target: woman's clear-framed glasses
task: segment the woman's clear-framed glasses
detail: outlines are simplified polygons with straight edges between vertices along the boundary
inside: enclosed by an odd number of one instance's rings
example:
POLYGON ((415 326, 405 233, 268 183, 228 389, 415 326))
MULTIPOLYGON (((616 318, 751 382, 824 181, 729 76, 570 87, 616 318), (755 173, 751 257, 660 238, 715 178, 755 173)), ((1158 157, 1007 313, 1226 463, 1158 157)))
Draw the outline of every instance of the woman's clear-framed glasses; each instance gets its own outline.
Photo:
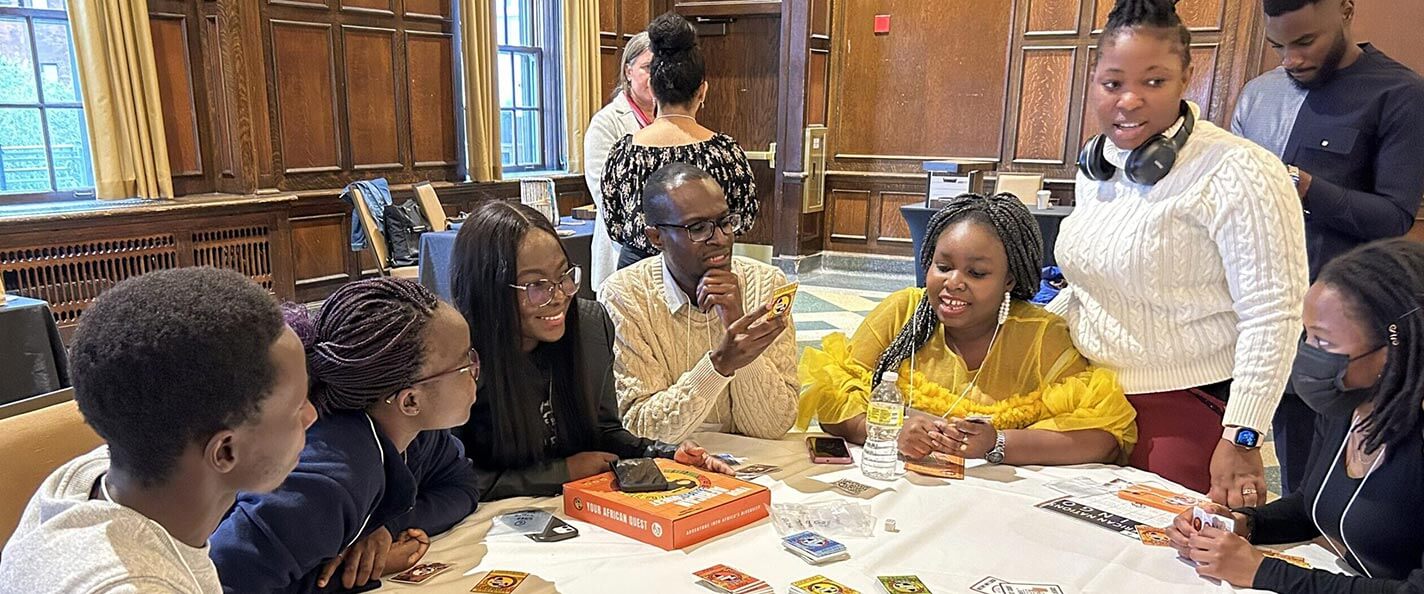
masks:
POLYGON ((521 284, 510 284, 509 287, 523 291, 528 302, 535 307, 544 307, 553 302, 557 292, 561 292, 566 296, 572 298, 576 296, 581 285, 582 276, 581 267, 573 266, 556 280, 542 279, 531 283, 521 284))

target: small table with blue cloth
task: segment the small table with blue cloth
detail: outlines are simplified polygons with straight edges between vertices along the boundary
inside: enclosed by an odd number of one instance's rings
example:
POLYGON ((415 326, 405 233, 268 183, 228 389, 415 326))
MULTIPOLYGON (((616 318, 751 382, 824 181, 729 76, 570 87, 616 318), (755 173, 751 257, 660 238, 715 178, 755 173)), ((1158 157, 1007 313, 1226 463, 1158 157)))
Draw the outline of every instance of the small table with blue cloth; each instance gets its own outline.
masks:
POLYGON ((11 295, 7 301, 0 304, 0 347, 0 404, 17 401, 69 387, 70 383, 66 353, 58 328, 47 302, 40 300, 11 295))
MULTIPOLYGON (((916 271, 917 286, 923 287, 925 283, 925 272, 919 263, 919 256, 929 220, 939 209, 932 208, 917 204, 910 204, 900 207, 902 216, 906 221, 912 236, 916 271)), ((1056 266, 1054 247, 1062 219, 1073 212, 1073 207, 1060 207, 1045 209, 1028 207, 1039 224, 1044 244, 1043 249, 1044 261, 1041 266, 1056 266)))
MULTIPOLYGON (((428 232, 421 235, 418 281, 446 302, 452 302, 452 278, 451 257, 453 253, 459 224, 452 224, 450 230, 441 232, 428 232)), ((583 268, 583 281, 577 296, 588 299, 596 298, 589 280, 591 261, 591 246, 594 227, 593 221, 563 217, 557 227, 561 233, 560 239, 573 265, 583 268)))

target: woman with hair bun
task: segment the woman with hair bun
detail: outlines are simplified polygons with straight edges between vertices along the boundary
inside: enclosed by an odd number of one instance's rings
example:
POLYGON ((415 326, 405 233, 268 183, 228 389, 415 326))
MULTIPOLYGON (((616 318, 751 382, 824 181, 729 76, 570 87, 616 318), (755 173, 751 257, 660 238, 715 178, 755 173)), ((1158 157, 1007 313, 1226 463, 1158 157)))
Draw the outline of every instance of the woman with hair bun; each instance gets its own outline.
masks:
POLYGON ((285 316, 306 347, 311 399, 321 414, 310 428, 298 465, 277 490, 267 495, 242 494, 211 539, 211 554, 224 587, 235 592, 307 592, 323 589, 357 588, 415 565, 428 549, 430 536, 445 532, 474 511, 479 500, 476 474, 460 443, 447 429, 464 424, 475 400, 479 361, 471 347, 469 326, 458 311, 412 280, 381 278, 346 284, 330 296, 314 320, 302 306, 288 306, 285 316))
POLYGON ((650 125, 619 140, 609 152, 600 183, 609 237, 623 246, 618 263, 619 269, 658 253, 643 233, 646 223, 642 207, 642 191, 648 177, 663 166, 675 162, 687 162, 710 173, 725 191, 730 212, 740 215, 743 223, 740 233, 752 228, 758 209, 754 177, 744 152, 733 138, 710 130, 697 122, 696 115, 707 95, 706 69, 695 31, 690 23, 677 14, 668 13, 656 18, 647 29, 652 56, 649 66, 649 81, 657 106, 657 116, 650 125))

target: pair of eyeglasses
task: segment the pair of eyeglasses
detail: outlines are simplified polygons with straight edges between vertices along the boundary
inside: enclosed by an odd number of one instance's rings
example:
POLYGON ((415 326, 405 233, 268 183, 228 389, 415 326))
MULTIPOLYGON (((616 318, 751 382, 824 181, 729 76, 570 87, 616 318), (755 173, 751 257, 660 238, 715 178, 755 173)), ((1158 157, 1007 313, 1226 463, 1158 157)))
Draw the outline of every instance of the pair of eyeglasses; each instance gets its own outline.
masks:
POLYGON ((413 382, 412 386, 430 382, 452 375, 464 374, 468 374, 477 382, 480 374, 480 361, 478 353, 475 349, 471 349, 469 353, 469 360, 468 364, 422 378, 413 382))
POLYGON ((739 213, 730 213, 715 221, 705 220, 686 225, 666 223, 657 223, 652 226, 663 228, 679 228, 684 230, 690 240, 699 243, 709 241, 712 237, 715 229, 720 229, 723 234, 730 237, 741 233, 743 229, 743 219, 739 213))
POLYGON ((536 307, 544 307, 553 302, 558 291, 571 298, 576 296, 581 285, 582 275, 580 266, 573 266, 556 280, 542 279, 531 283, 521 284, 510 284, 509 287, 523 291, 528 303, 536 307))

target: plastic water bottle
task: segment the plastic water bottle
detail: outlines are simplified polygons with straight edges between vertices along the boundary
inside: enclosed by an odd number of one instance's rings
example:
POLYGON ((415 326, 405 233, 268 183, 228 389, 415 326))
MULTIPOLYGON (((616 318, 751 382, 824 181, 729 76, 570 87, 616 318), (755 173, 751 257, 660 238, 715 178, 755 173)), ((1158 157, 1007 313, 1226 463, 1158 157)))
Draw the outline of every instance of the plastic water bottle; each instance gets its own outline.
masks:
POLYGON ((904 410, 903 399, 897 386, 898 372, 888 371, 881 375, 881 380, 872 392, 866 415, 867 437, 862 451, 861 468, 864 475, 876 480, 895 480, 904 474, 904 466, 898 451, 898 437, 904 423, 904 410))

